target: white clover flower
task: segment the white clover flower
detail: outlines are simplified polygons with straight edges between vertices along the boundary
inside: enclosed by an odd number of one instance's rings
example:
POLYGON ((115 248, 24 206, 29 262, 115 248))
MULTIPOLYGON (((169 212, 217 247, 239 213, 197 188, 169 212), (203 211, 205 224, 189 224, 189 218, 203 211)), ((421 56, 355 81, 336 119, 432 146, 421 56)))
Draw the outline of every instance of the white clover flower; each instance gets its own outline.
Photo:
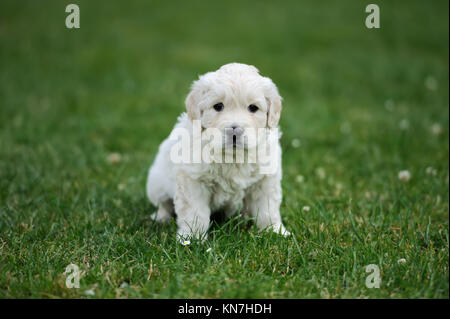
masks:
POLYGON ((205 251, 207 252, 211 252, 212 250, 212 248, 210 247, 205 251))
POLYGON ((433 135, 437 136, 441 134, 442 132, 442 128, 440 124, 438 123, 434 123, 431 127, 431 131, 433 135))
POLYGON ((301 144, 300 140, 295 138, 295 139, 292 140, 291 144, 293 148, 297 148, 301 146, 301 144))
POLYGON ((299 183, 303 183, 304 181, 304 177, 303 175, 300 175, 296 176, 296 182, 299 183))
POLYGON ((433 91, 437 90, 438 86, 438 82, 436 78, 432 76, 427 76, 424 83, 426 88, 432 91, 433 91))
POLYGON ((398 175, 399 180, 403 182, 408 182, 411 178, 411 173, 407 170, 403 170, 399 172, 398 175))
POLYGON ((400 264, 405 264, 406 263, 406 259, 404 258, 402 258, 398 260, 397 263, 400 264))
POLYGON ((126 282, 122 282, 122 285, 121 283, 120 288, 124 289, 122 288, 126 288, 130 285, 126 282))
POLYGON ((310 206, 303 206, 302 210, 306 212, 309 212, 310 210, 310 206))
POLYGON ((115 153, 110 153, 107 158, 107 161, 111 164, 118 164, 121 160, 122 159, 120 154, 113 152, 115 153))
POLYGON ((403 119, 399 122, 399 126, 401 130, 408 130, 410 125, 409 121, 407 119, 403 119))
POLYGON ((187 246, 190 245, 190 241, 188 240, 184 240, 182 243, 183 246, 187 246))

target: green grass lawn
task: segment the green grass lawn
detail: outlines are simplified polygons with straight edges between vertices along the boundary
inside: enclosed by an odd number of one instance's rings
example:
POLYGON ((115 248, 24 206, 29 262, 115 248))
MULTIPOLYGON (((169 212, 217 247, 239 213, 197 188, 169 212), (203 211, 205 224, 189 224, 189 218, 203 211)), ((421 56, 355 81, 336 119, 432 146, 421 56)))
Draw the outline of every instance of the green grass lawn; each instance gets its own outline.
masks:
POLYGON ((381 29, 368 29, 364 26, 366 1, 171 1, 0 1, 0 298, 117 298, 449 298, 449 82, 448 1, 376 1, 381 10, 381 29), (281 212, 285 225, 295 235, 288 238, 258 232, 251 222, 215 220, 206 243, 184 247, 177 243, 175 222, 164 227, 153 223, 148 216, 155 210, 145 197, 145 183, 148 169, 160 143, 168 134, 182 110, 191 82, 199 75, 233 61, 255 65, 276 83, 284 100, 281 120, 283 157, 283 201, 281 212), (65 5, 77 2, 81 11, 81 29, 65 29, 65 5), (67 289, 65 267, 73 262, 84 271, 79 289, 67 289), (365 265, 378 264, 382 280, 380 288, 367 289, 365 265), (412 178, 402 183, 397 173, 408 169, 412 178), (120 154, 120 161, 107 161, 114 152, 120 154), (92 288, 94 296, 85 295, 92 288))

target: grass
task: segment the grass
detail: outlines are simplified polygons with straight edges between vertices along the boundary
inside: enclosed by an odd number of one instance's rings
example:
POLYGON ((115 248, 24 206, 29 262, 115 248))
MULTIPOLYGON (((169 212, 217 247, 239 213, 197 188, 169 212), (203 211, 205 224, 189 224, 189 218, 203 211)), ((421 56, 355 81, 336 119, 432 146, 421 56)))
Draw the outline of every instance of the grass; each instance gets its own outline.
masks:
POLYGON ((77 1, 81 10, 81 29, 65 29, 65 5, 74 1, 4 1, 0 5, 0 297, 5 298, 313 298, 449 298, 449 188, 448 1, 377 1, 381 9, 381 29, 367 29, 364 25, 366 3, 351 1, 288 1, 280 3, 260 1, 201 2, 197 1, 77 1), (277 84, 284 101, 281 123, 283 155, 283 221, 295 236, 285 239, 272 234, 258 233, 251 222, 215 220, 206 244, 183 247, 175 241, 175 224, 161 227, 148 218, 153 209, 144 195, 146 174, 160 142, 168 135, 177 116, 183 111, 183 101, 195 77, 231 61, 254 64, 277 84), (66 289, 64 270, 72 262, 84 270, 79 289, 66 289), (382 278, 380 289, 367 289, 365 265, 378 264, 382 278), (402 183, 397 176, 400 170, 410 170, 411 181, 402 183), (122 159, 114 165, 107 160, 110 153, 119 153, 122 159), (83 293, 93 288, 95 296, 83 293))

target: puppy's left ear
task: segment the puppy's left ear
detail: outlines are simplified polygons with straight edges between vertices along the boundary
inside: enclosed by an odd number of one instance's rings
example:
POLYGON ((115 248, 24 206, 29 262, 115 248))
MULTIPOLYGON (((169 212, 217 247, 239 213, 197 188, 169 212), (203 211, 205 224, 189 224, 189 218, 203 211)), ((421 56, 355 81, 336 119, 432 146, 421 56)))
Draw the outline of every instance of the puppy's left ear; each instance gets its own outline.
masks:
POLYGON ((266 85, 265 92, 266 90, 265 96, 268 106, 268 110, 267 125, 269 128, 273 128, 277 127, 280 117, 282 105, 282 99, 278 92, 277 86, 273 83, 271 79, 266 78, 266 85))
POLYGON ((191 121, 200 119, 200 108, 199 104, 201 96, 201 91, 199 87, 199 85, 196 80, 191 87, 191 90, 186 99, 185 102, 187 113, 191 121))

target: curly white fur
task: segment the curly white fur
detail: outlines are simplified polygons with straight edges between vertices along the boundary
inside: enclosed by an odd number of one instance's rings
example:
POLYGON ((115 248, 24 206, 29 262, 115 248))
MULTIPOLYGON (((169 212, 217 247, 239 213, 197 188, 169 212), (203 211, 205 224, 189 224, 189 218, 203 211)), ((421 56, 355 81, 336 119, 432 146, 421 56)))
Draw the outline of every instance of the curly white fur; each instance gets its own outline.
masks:
MULTIPOLYGON (((160 222, 169 221, 175 212, 177 218, 178 230, 177 234, 180 241, 192 237, 204 239, 209 226, 211 213, 220 210, 224 210, 227 216, 231 216, 240 210, 247 216, 254 217, 259 229, 269 229, 287 236, 289 233, 282 224, 279 209, 282 200, 281 181, 281 149, 277 139, 278 156, 276 157, 277 167, 275 174, 261 174, 259 167, 260 163, 198 163, 174 163, 170 157, 170 151, 176 141, 168 138, 161 144, 154 162, 150 169, 146 186, 148 198, 159 210, 151 217, 160 222)), ((200 120, 202 128, 217 128, 222 131, 231 127, 239 127, 244 131, 250 128, 277 128, 281 110, 281 98, 276 87, 270 79, 261 76, 255 67, 243 64, 232 63, 223 66, 217 71, 207 73, 194 82, 186 101, 187 114, 183 113, 179 118, 175 128, 183 128, 192 133, 193 120, 200 120), (212 107, 218 103, 224 103, 223 111, 217 111, 212 107), (248 105, 257 105, 258 111, 253 113, 248 110, 248 105)), ((231 142, 230 137, 225 135, 224 145, 231 142)))

